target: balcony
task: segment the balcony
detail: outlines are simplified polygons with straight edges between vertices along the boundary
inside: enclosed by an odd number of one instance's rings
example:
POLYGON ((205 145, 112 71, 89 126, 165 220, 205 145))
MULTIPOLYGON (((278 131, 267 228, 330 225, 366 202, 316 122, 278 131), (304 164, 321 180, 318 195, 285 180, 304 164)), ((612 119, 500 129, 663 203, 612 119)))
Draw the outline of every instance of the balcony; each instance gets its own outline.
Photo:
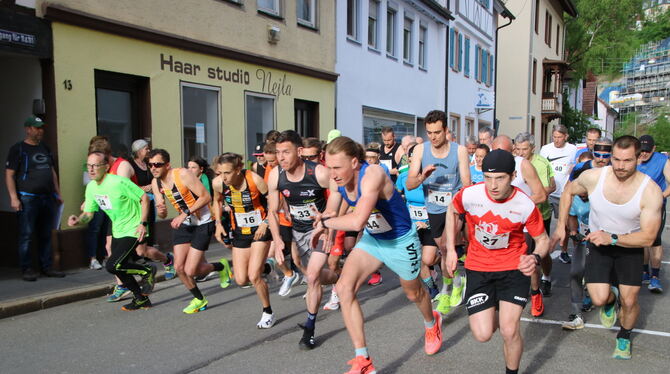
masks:
POLYGON ((562 100, 560 96, 556 96, 554 92, 545 92, 542 96, 542 102, 541 113, 544 120, 549 121, 562 116, 562 100))

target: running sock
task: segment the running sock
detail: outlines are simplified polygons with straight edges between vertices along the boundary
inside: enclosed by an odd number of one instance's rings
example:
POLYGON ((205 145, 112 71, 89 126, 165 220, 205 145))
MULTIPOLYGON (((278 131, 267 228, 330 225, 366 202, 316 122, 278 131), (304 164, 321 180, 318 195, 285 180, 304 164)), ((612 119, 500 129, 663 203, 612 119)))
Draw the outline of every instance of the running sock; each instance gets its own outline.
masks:
POLYGON ((625 339, 630 340, 630 337, 632 329, 626 329, 622 327, 620 327, 620 329, 617 335, 617 339, 621 338, 625 339))
POLYGON ((577 303, 572 303, 572 309, 573 313, 572 314, 578 315, 582 313, 583 304, 581 301, 577 303))
POLYGON ((542 275, 542 280, 545 281, 551 281, 551 276, 549 275, 542 275))
POLYGON ((271 273, 272 269, 272 267, 266 262, 264 265, 263 275, 267 275, 271 273))
POLYGON ((660 273, 660 268, 651 268, 651 276, 654 277, 658 278, 660 273))
POLYGON ((434 327, 436 322, 435 318, 434 318, 429 322, 424 321, 424 325, 426 329, 430 329, 434 327))
POLYGON ((165 262, 162 264, 168 266, 173 264, 173 261, 171 257, 167 255, 166 256, 167 262, 165 262))
POLYGON ((356 348, 355 351, 355 356, 362 356, 366 358, 369 358, 368 351, 367 347, 363 347, 361 348, 356 348))
POLYGON ((211 263, 214 269, 214 271, 219 272, 224 270, 224 265, 222 263, 218 262, 211 263))
POLYGON ((315 324, 317 313, 309 313, 308 311, 307 316, 307 318, 304 326, 305 326, 306 329, 314 330, 315 328, 315 324))
POLYGON ((540 293, 540 290, 538 289, 535 290, 531 289, 531 295, 536 295, 540 293))
POLYGON ((273 312, 271 306, 267 306, 269 307, 264 307, 263 309, 263 313, 272 314, 273 314, 273 312))
POLYGON ((200 300, 203 300, 204 298, 204 297, 201 292, 197 286, 196 286, 188 291, 194 296, 194 297, 200 300))
POLYGON ((646 273, 650 273, 650 265, 648 264, 643 264, 643 272, 646 273))
POLYGON ((430 289, 434 288, 435 286, 434 281, 432 277, 433 276, 429 276, 429 277, 422 279, 423 283, 430 289))
POLYGON ((518 369, 510 369, 506 367, 506 374, 518 374, 518 369))

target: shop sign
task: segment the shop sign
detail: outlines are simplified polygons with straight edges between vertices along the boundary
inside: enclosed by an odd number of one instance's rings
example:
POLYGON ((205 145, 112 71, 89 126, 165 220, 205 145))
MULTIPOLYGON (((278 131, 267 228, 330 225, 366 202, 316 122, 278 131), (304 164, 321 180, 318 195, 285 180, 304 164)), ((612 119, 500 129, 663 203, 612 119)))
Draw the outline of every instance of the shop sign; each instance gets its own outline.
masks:
POLYGON ((22 45, 24 46, 35 47, 36 43, 36 38, 34 35, 0 29, 0 41, 9 43, 22 45))

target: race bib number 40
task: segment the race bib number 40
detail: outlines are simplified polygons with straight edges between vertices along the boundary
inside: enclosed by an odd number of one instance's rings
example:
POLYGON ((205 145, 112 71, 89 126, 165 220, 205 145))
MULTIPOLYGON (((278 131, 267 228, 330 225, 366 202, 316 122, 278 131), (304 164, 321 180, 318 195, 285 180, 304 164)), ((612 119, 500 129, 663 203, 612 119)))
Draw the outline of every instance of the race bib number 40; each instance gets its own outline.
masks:
POLYGON ((110 200, 108 195, 95 195, 94 198, 99 207, 104 210, 110 210, 113 208, 110 200))
POLYGON ((426 209, 425 206, 419 206, 409 205, 409 209, 410 217, 413 220, 424 220, 428 219, 428 214, 426 209))
POLYGON ((370 234, 378 234, 390 231, 392 229, 390 225, 386 219, 385 219, 381 213, 373 213, 369 216, 366 228, 370 234))
POLYGON ((475 234, 476 240, 486 248, 491 250, 507 248, 509 244, 509 233, 499 234, 492 234, 481 229, 477 227, 475 230, 475 234))
POLYGON ((314 203, 309 204, 299 205, 293 206, 289 206, 291 216, 296 220, 307 221, 316 214, 319 212, 314 203))
POLYGON ((442 191, 438 191, 429 189, 428 192, 428 201, 436 205, 447 207, 451 204, 452 196, 451 192, 442 191))
POLYGON ((260 225, 262 221, 261 219, 261 215, 260 211, 255 210, 250 212, 242 213, 235 212, 235 218, 238 226, 243 227, 256 227, 260 225))

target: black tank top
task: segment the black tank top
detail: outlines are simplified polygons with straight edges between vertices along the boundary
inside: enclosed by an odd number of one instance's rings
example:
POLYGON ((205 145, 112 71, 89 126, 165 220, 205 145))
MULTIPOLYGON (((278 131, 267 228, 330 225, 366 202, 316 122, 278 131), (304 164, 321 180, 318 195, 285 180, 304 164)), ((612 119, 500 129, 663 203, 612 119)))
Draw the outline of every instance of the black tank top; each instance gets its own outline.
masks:
POLYGON ((314 221, 310 218, 317 212, 324 212, 326 204, 325 190, 318 182, 315 171, 317 164, 309 160, 304 162, 305 171, 303 179, 299 182, 290 182, 287 177, 286 172, 279 167, 278 189, 285 199, 289 207, 294 230, 303 233, 310 232, 314 221))
MULTIPOLYGON (((395 159, 395 155, 400 145, 399 143, 395 143, 391 150, 389 152, 385 152, 385 146, 382 146, 380 156, 380 161, 387 166, 389 170, 398 168, 398 164, 395 159), (391 167, 388 167, 388 162, 383 162, 390 159, 391 163, 391 167)), ((391 175, 391 180, 395 183, 397 176, 395 175, 391 175)))
POLYGON ((151 184, 152 180, 153 180, 153 176, 149 170, 144 170, 139 167, 136 163, 134 159, 130 159, 129 161, 134 170, 135 175, 137 179, 137 185, 141 187, 151 184))
POLYGON ((260 175, 258 176, 264 177, 266 170, 266 165, 264 164, 257 163, 256 166, 256 174, 260 175))

